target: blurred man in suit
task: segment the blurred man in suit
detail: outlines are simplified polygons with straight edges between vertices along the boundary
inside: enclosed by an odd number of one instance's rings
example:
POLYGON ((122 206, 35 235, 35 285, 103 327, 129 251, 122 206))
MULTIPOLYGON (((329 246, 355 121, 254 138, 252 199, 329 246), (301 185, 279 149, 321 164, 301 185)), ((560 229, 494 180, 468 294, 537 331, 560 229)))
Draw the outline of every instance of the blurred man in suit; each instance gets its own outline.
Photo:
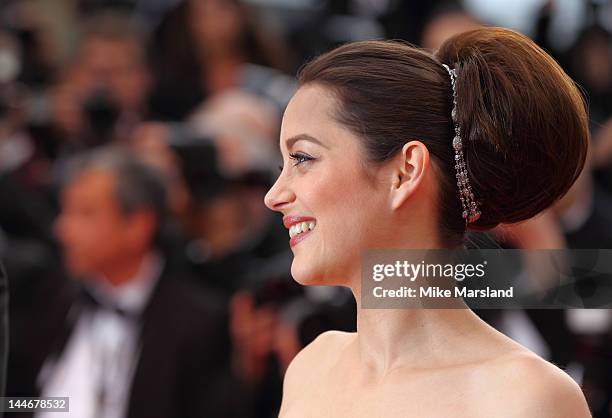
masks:
MULTIPOLYGON (((163 182, 158 173, 133 157, 115 149, 101 149, 81 157, 72 166, 61 195, 61 212, 56 224, 56 234, 62 248, 67 269, 80 281, 67 283, 54 299, 39 305, 34 316, 50 316, 43 321, 62 323, 49 326, 23 343, 27 348, 38 347, 45 353, 33 353, 20 361, 34 363, 20 369, 12 363, 22 387, 12 389, 12 396, 70 396, 70 417, 136 418, 209 417, 225 416, 228 340, 226 315, 213 296, 191 288, 188 281, 176 276, 170 259, 164 256, 162 241, 166 215, 166 197, 163 182), (32 373, 30 380, 22 375, 32 373)), ((45 413, 37 413, 36 417, 47 417, 45 413)))

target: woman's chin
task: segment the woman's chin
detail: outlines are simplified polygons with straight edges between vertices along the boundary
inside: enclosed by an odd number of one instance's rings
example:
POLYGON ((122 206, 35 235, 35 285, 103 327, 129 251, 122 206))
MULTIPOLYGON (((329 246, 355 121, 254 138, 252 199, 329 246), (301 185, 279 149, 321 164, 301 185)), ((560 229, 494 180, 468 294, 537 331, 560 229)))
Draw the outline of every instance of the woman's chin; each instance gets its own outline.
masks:
POLYGON ((331 278, 320 269, 316 269, 311 266, 308 267, 299 265, 294 259, 291 268, 291 274, 294 280, 299 284, 307 286, 311 285, 322 286, 338 286, 347 285, 341 280, 335 280, 331 278))
POLYGON ((291 267, 291 274, 294 280, 298 283, 302 285, 326 285, 325 280, 323 276, 320 271, 311 267, 303 266, 296 262, 295 258, 291 267))

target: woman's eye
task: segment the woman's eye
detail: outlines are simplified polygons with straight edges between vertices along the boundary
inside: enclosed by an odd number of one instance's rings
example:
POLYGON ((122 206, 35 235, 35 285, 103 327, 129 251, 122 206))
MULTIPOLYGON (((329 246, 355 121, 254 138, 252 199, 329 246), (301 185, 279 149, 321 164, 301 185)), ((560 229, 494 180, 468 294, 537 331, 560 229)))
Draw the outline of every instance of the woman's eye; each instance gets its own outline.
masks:
POLYGON ((290 154, 290 158, 295 161, 294 166, 296 166, 302 163, 313 160, 314 158, 308 155, 301 153, 293 153, 295 154, 290 154))

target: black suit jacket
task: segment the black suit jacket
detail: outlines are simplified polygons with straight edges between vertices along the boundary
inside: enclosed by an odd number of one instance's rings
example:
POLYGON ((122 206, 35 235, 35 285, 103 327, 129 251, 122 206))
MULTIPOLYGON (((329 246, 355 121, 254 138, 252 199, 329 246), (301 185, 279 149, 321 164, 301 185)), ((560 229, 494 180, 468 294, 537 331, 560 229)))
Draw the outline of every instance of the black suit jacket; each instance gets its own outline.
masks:
MULTIPOLYGON (((128 407, 128 418, 175 418, 224 417, 229 416, 230 390, 233 386, 228 367, 230 346, 229 342, 227 316, 223 304, 213 295, 191 284, 188 280, 171 275, 170 269, 166 267, 143 313, 141 333, 141 350, 131 388, 128 407)), ((12 324, 16 334, 12 341, 12 354, 9 360, 7 396, 39 396, 40 389, 36 384, 36 379, 45 361, 51 357, 60 355, 66 345, 79 314, 79 284, 73 281, 56 278, 51 279, 39 297, 34 297, 30 309, 17 313, 18 320, 12 324)))

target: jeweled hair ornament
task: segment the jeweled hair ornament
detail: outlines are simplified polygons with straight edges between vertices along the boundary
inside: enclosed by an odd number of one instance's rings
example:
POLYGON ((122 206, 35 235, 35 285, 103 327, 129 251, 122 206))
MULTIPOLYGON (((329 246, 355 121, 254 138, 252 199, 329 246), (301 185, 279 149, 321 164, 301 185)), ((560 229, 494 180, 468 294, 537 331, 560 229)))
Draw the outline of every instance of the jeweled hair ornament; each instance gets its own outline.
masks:
POLYGON ((478 204, 475 199, 469 180, 463 151, 463 147, 460 128, 457 116, 457 97, 456 84, 457 74, 455 69, 451 69, 448 65, 442 64, 449 74, 451 82, 453 97, 453 106, 451 114, 454 126, 455 135, 452 144, 455 151, 455 168, 458 188, 463 210, 461 215, 466 221, 466 223, 472 223, 476 221, 480 218, 481 214, 478 204))

